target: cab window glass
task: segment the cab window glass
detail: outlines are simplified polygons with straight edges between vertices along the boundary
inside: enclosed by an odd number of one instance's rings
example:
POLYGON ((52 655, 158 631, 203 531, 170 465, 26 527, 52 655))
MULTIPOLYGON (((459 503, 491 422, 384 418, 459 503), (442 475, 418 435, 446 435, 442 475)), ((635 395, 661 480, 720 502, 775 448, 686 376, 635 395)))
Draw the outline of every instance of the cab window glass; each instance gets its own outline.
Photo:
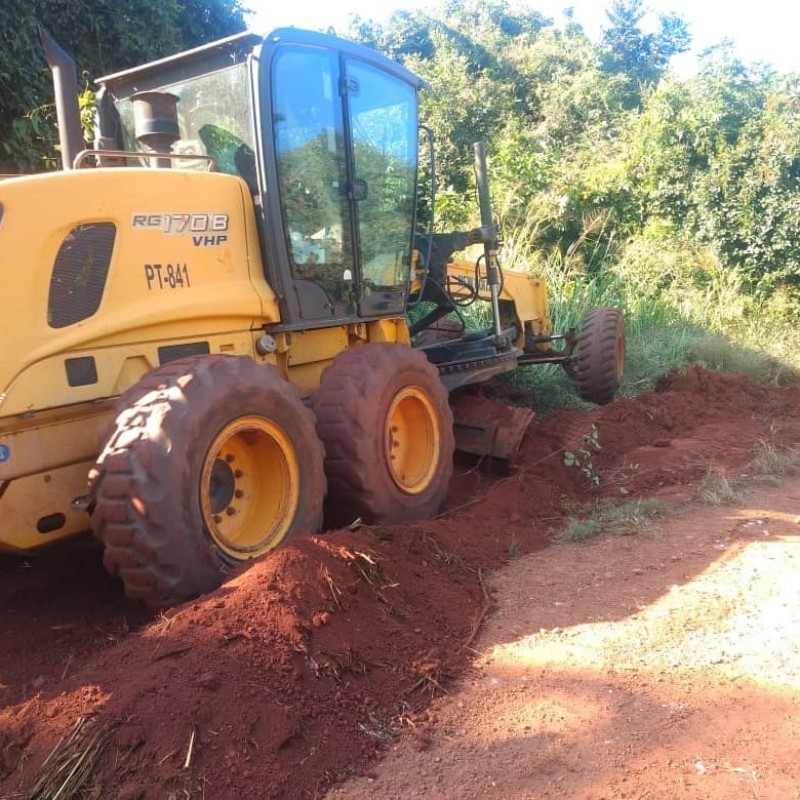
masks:
MULTIPOLYGON (((246 64, 242 63, 232 67, 165 86, 159 90, 175 97, 180 139, 171 144, 171 152, 178 154, 212 156, 218 171, 243 177, 254 193, 257 189, 256 183, 253 124, 249 90, 249 80, 246 64)), ((134 112, 131 96, 116 102, 123 130, 123 137, 126 149, 146 151, 146 147, 135 141, 134 112)), ((203 171, 207 169, 206 162, 189 158, 174 161, 175 168, 203 171)))
POLYGON ((359 197, 357 205, 358 230, 364 288, 362 313, 382 313, 403 308, 409 270, 408 262, 413 230, 418 138, 416 116, 416 93, 412 87, 392 76, 359 62, 349 62, 347 67, 349 108, 352 133, 356 191, 359 197))
POLYGON ((334 301, 342 301, 352 280, 352 249, 349 241, 343 125, 338 87, 338 61, 335 54, 308 49, 288 48, 277 56, 273 76, 273 102, 274 136, 282 212, 292 274, 295 279, 310 280, 321 286, 334 301))

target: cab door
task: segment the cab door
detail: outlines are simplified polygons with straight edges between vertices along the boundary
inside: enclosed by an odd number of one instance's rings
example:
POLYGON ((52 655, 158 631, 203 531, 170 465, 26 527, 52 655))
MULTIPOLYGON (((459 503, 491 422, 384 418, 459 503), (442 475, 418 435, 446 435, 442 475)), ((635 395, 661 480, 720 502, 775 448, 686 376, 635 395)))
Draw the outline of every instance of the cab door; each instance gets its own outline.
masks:
POLYGON ((337 54, 329 50, 286 46, 278 52, 273 62, 273 98, 272 111, 279 208, 283 240, 287 251, 292 290, 301 318, 305 320, 328 320, 352 317, 356 314, 357 268, 357 249, 354 243, 350 203, 347 192, 348 170, 345 128, 340 90, 340 62, 337 54))
POLYGON ((352 59, 346 61, 346 84, 347 117, 352 151, 354 210, 359 260, 360 291, 358 297, 358 313, 366 317, 402 313, 405 309, 408 287, 411 241, 414 223, 418 141, 417 126, 416 93, 412 86, 368 64, 352 59))
POLYGON ((374 51, 325 35, 286 29, 267 38, 260 60, 260 147, 265 186, 261 201, 268 280, 277 288, 282 305, 282 319, 291 326, 308 327, 367 317, 379 317, 403 313, 408 289, 409 256, 413 230, 417 148, 416 93, 422 81, 374 51))

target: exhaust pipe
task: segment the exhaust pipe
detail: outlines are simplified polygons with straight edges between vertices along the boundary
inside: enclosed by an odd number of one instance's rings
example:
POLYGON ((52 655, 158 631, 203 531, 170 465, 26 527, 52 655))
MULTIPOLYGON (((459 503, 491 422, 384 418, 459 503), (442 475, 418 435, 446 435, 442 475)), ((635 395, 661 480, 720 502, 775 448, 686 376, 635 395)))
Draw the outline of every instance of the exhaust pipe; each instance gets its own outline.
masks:
POLYGON ((83 139, 80 121, 80 115, 77 101, 78 87, 75 60, 66 53, 43 27, 37 25, 39 37, 47 63, 53 74, 58 127, 63 169, 68 170, 73 168, 74 159, 83 148, 83 139))

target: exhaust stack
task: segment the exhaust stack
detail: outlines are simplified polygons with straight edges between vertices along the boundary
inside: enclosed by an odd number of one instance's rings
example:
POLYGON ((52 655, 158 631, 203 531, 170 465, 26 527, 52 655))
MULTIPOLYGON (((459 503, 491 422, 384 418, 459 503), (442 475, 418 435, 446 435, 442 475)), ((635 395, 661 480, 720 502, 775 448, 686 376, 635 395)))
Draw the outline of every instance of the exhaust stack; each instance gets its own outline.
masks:
POLYGON ((81 130, 79 109, 77 104, 78 88, 76 67, 74 59, 66 53, 43 27, 38 26, 38 33, 45 57, 53 76, 59 136, 63 169, 72 170, 75 157, 83 148, 83 139, 81 130))

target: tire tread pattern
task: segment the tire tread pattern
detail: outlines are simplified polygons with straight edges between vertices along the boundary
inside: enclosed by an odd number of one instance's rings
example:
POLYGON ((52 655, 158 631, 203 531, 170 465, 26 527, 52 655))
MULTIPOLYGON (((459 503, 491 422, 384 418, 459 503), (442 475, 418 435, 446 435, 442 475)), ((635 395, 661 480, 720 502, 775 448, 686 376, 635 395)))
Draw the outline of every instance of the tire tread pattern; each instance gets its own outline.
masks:
POLYGON ((119 398, 116 425, 88 478, 95 503, 92 519, 93 533, 105 546, 104 567, 123 581, 127 595, 152 607, 162 607, 215 588, 231 563, 201 531, 186 530, 186 522, 193 518, 187 509, 178 509, 189 465, 177 462, 191 438, 208 439, 201 412, 195 417, 195 409, 223 404, 234 410, 240 401, 251 407, 260 397, 297 415, 296 426, 301 441, 294 442, 301 460, 301 481, 305 481, 300 507, 288 534, 318 531, 322 522, 322 501, 325 491, 322 446, 316 434, 313 413, 303 406, 298 390, 272 366, 259 365, 241 356, 214 355, 186 357, 153 369, 119 398))
POLYGON ((438 371, 422 353, 402 344, 373 343, 342 352, 323 373, 320 386, 312 401, 317 420, 317 429, 325 448, 325 467, 328 483, 328 495, 325 508, 327 524, 338 525, 348 524, 359 517, 366 523, 394 523, 431 516, 439 510, 446 494, 453 469, 453 420, 446 390, 439 377, 438 371), (437 416, 440 432, 439 464, 430 485, 417 495, 405 495, 395 484, 384 461, 382 444, 388 407, 397 391, 412 384, 424 390, 437 416))
POLYGON ((599 405, 605 405, 613 400, 619 387, 621 372, 617 363, 617 349, 621 338, 624 351, 625 328, 623 316, 617 309, 609 307, 598 307, 590 310, 585 316, 578 339, 576 361, 574 367, 574 376, 580 397, 589 402, 599 405))

